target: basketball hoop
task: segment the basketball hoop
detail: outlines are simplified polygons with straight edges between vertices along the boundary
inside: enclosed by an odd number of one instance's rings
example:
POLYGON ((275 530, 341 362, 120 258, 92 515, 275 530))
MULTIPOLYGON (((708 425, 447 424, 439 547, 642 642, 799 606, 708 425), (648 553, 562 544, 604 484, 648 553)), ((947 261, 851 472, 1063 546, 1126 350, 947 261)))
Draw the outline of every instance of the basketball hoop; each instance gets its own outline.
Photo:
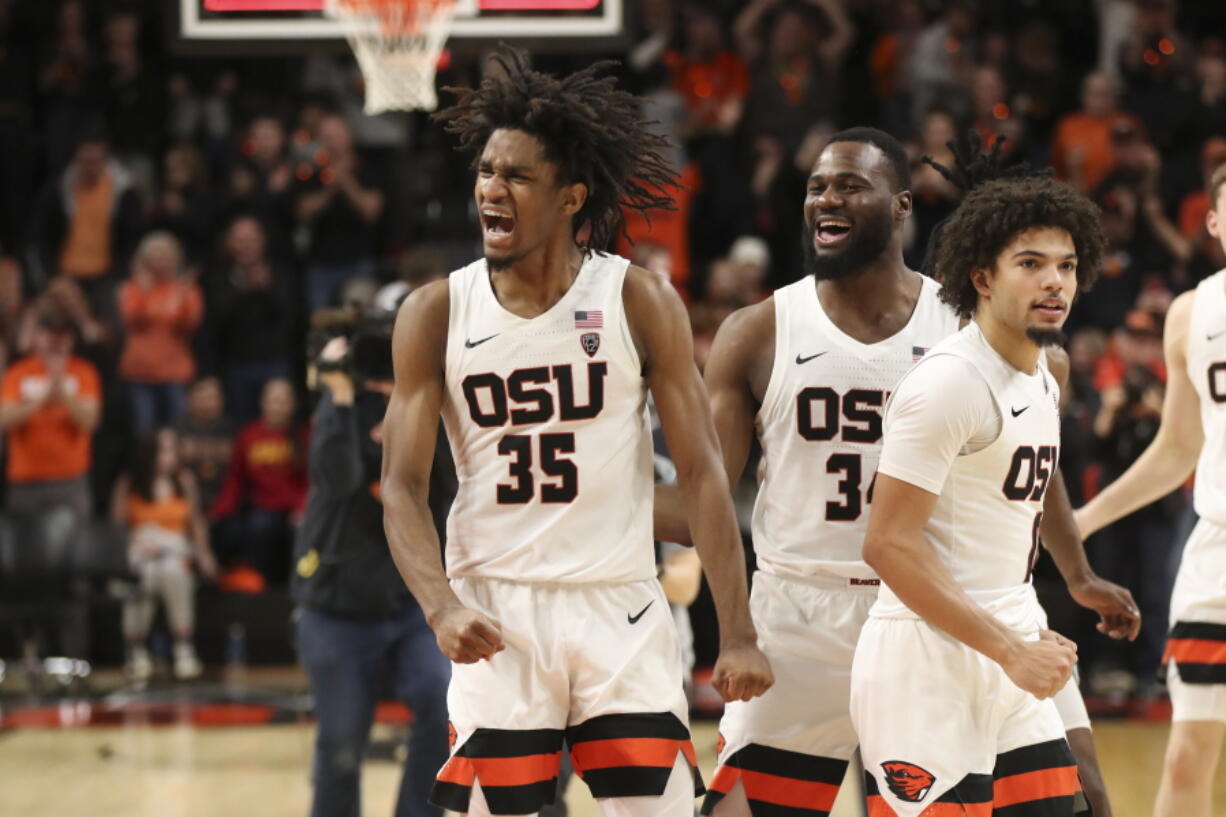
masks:
POLYGON ((438 105, 435 87, 436 66, 449 33, 454 13, 454 0, 327 0, 326 11, 339 21, 355 54, 366 84, 365 113, 372 114, 396 110, 434 110, 438 105))

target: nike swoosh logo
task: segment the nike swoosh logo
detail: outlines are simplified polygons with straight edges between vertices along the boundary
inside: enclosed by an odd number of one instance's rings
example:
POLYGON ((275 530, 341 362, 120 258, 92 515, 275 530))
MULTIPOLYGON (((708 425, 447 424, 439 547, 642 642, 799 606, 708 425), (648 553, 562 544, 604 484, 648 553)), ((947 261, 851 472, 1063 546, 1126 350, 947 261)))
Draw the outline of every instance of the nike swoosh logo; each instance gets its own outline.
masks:
POLYGON ((830 350, 828 350, 806 357, 802 357, 799 353, 795 359, 797 364, 802 364, 806 363, 827 353, 830 350))
POLYGON ((1226 334, 1226 330, 1222 330, 1214 334, 1207 334, 1207 341, 1211 342, 1222 336, 1224 334, 1226 334))
POLYGON ((499 332, 477 341, 466 339, 465 346, 470 349, 474 348, 498 336, 499 332))
POLYGON ((1020 409, 1015 409, 1011 407, 1011 413, 1014 418, 1019 416, 1027 410, 1030 406, 1028 405, 1020 409))
POLYGON ((636 624, 637 622, 652 605, 655 600, 651 600, 637 615, 632 616, 628 613, 627 615, 628 623, 632 625, 636 624))

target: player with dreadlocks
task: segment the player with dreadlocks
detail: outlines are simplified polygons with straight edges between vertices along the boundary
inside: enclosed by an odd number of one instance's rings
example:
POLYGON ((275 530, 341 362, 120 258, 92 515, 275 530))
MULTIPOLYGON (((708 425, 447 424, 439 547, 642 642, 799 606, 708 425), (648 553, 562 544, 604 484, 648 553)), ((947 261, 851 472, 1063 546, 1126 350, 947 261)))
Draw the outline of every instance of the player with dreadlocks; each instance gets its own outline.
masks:
POLYGON ((913 817, 940 802, 970 814, 1015 807, 1031 815, 1074 815, 1082 788, 1059 712, 1049 699, 1067 685, 1076 657, 1075 645, 1047 628, 1029 580, 1039 543, 1045 539, 1077 600, 1101 612, 1101 631, 1134 636, 1138 618, 1128 592, 1093 577, 1086 564, 1057 468, 1059 445, 1059 381, 1052 369, 1068 369, 1065 357, 1044 352, 1063 338, 1060 330, 1076 293, 1088 289, 1099 272, 1104 245, 1094 205, 1071 189, 1042 174, 1000 167, 996 150, 980 156, 977 144, 964 141, 957 149, 958 167, 941 170, 968 194, 934 239, 930 267, 942 285, 941 298, 970 323, 935 347, 900 381, 885 411, 884 436, 863 556, 885 582, 860 636, 852 669, 851 713, 860 739, 873 813, 913 817))
POLYGON ((503 47, 494 57, 497 69, 438 116, 476 158, 475 197, 485 257, 412 294, 400 311, 393 340, 396 386, 386 414, 382 494, 392 555, 454 668, 448 700, 454 746, 431 797, 436 804, 468 814, 533 814, 553 798, 562 742, 605 813, 635 817, 690 817, 697 789, 676 634, 656 575, 652 534, 653 456, 645 407, 650 389, 687 499, 688 519, 717 604, 722 645, 713 683, 727 701, 757 697, 774 682, 749 617, 741 543, 682 303, 667 282, 602 250, 619 229, 622 206, 643 210, 666 205, 671 173, 661 155, 667 143, 648 131, 635 97, 617 89, 600 64, 562 79, 531 70, 525 54, 503 47), (446 575, 426 500, 439 414, 455 458, 460 487, 447 524, 446 575))

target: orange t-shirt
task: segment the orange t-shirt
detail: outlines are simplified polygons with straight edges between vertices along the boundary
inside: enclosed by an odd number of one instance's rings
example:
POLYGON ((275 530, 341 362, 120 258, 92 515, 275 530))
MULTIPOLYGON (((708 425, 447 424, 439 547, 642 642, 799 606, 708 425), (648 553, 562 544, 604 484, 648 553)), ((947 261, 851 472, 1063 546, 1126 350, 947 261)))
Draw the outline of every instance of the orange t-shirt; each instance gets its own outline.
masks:
POLYGON ((152 524, 172 533, 187 534, 191 517, 191 509, 186 497, 172 495, 150 502, 136 492, 129 493, 127 512, 127 521, 130 527, 135 528, 145 524, 152 524))
POLYGON ((1081 151, 1081 187, 1083 192, 1090 194, 1115 166, 1116 159, 1111 136, 1113 126, 1122 119, 1131 121, 1139 128, 1139 120, 1128 114, 1114 114, 1104 117, 1093 117, 1083 113, 1072 113, 1060 120, 1053 143, 1051 161, 1058 178, 1067 179, 1067 165, 1070 154, 1075 148, 1081 151))
MULTIPOLYGON (((9 429, 8 480, 17 483, 66 480, 82 476, 89 470, 91 459, 91 432, 81 428, 74 422, 66 407, 57 401, 43 405, 22 424, 9 429)), ((0 401, 5 405, 16 405, 28 399, 37 399, 45 394, 50 385, 47 369, 40 357, 30 356, 14 363, 5 374, 0 389, 0 401)), ((80 358, 71 357, 66 368, 67 391, 75 396, 100 399, 101 391, 98 373, 91 363, 80 358)))
POLYGON ((191 347, 192 338, 203 317, 203 298, 199 285, 191 283, 185 287, 178 281, 161 281, 146 291, 132 281, 127 281, 120 287, 119 304, 127 335, 119 365, 119 373, 125 380, 143 383, 188 383, 195 375, 196 363, 191 347))
POLYGON ((92 278, 107 272, 111 265, 111 213, 113 205, 113 183, 109 173, 105 173, 100 181, 91 188, 79 188, 74 191, 74 204, 60 258, 61 269, 66 273, 75 277, 92 278))

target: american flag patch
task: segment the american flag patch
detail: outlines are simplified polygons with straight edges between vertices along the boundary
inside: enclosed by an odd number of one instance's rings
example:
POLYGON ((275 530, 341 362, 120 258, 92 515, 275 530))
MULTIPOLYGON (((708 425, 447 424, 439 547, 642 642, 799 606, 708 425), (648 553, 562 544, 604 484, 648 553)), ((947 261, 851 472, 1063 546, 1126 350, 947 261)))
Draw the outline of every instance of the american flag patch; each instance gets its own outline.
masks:
POLYGON ((912 349, 913 362, 919 361, 926 353, 929 350, 925 347, 913 346, 912 349))
POLYGON ((576 329, 599 329, 603 328, 603 312, 600 310, 589 310, 587 311, 574 311, 575 323, 574 325, 576 329))

